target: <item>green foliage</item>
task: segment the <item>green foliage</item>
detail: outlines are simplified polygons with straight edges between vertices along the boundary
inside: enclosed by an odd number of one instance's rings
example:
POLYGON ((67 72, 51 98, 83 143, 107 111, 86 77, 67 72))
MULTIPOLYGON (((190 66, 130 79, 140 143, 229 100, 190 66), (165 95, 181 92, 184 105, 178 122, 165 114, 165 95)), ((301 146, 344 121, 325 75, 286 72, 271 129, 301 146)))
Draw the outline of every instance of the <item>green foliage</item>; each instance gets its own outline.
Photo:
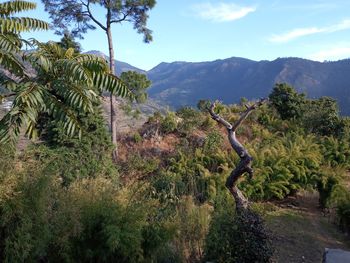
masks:
POLYGON ((60 41, 60 42, 57 43, 60 47, 67 50, 71 48, 73 48, 75 53, 81 53, 81 47, 80 43, 76 42, 73 37, 69 32, 65 32, 63 35, 63 36, 60 41))
POLYGON ((280 115, 283 120, 291 119, 296 118, 300 118, 303 113, 303 106, 305 102, 305 94, 299 94, 295 91, 293 87, 292 87, 287 84, 276 84, 273 90, 269 96, 269 98, 272 104, 276 109, 280 115))
POLYGON ((128 86, 130 91, 133 95, 133 97, 136 101, 138 103, 143 103, 147 100, 148 96, 147 92, 146 91, 150 86, 151 85, 151 81, 146 78, 148 77, 144 74, 141 74, 137 72, 133 71, 127 71, 129 72, 124 72, 120 75, 120 79, 128 86))
POLYGON ((19 17, 13 16, 22 11, 32 10, 36 8, 36 3, 32 2, 15 0, 17 1, 7 1, 0 4, 0 33, 5 35, 8 34, 18 34, 21 32, 37 30, 48 30, 49 28, 48 23, 38 19, 23 17, 19 17))
POLYGON ((127 174, 132 178, 135 179, 139 177, 146 177, 152 174, 159 169, 159 166, 160 160, 155 158, 149 158, 142 156, 138 153, 135 153, 128 156, 128 160, 124 163, 123 167, 123 171, 127 174))
POLYGON ((178 124, 176 118, 177 118, 175 114, 172 112, 168 112, 162 120, 161 123, 161 127, 160 127, 162 132, 166 134, 174 132, 177 128, 178 124))
POLYGON ((43 0, 46 9, 49 13, 57 33, 61 34, 70 29, 73 35, 80 37, 89 30, 93 30, 98 26, 107 32, 106 23, 109 26, 114 23, 121 23, 125 21, 132 23, 137 32, 144 36, 144 41, 148 42, 152 41, 152 31, 147 28, 148 11, 154 7, 157 1, 153 0, 133 1, 111 1, 107 2, 103 1, 83 1, 75 0, 71 1, 59 0, 43 0), (101 7, 108 10, 108 15, 105 23, 96 22, 95 16, 96 16, 92 10, 101 7), (87 13, 91 14, 89 16, 83 15, 87 13))
POLYGON ((209 106, 210 108, 211 102, 208 100, 199 100, 197 104, 197 107, 200 111, 204 112, 208 112, 209 106))
MULTIPOLYGON (((24 55, 21 48, 24 41, 20 38, 19 33, 28 31, 39 30, 48 30, 49 26, 46 22, 37 19, 24 17, 16 17, 17 13, 22 11, 31 10, 36 8, 36 4, 32 2, 22 1, 7 1, 0 4, 0 65, 7 70, 16 76, 21 77, 25 74, 25 66, 20 58, 24 55)), ((5 87, 11 83, 5 79, 1 84, 5 87)), ((2 99, 0 96, 0 103, 2 99)))
MULTIPOLYGON (((3 118, 0 122, 0 142, 10 142, 14 143, 17 139, 22 127, 26 127, 26 134, 31 138, 36 138, 38 135, 37 125, 42 115, 47 115, 56 120, 62 121, 66 135, 73 136, 81 131, 81 124, 77 116, 79 112, 88 113, 94 111, 93 105, 99 101, 97 94, 107 90, 117 95, 122 96, 130 95, 127 87, 116 77, 108 73, 108 66, 103 59, 92 55, 82 54, 75 54, 73 49, 66 50, 61 48, 56 44, 52 42, 45 44, 34 41, 37 46, 37 50, 26 55, 25 61, 31 64, 37 74, 33 76, 24 75, 19 81, 15 81, 9 78, 5 75, 1 73, 0 83, 16 94, 14 100, 12 108, 3 118)), ((3 65, 7 70, 6 65, 3 65)))
POLYGON ((135 143, 139 143, 142 142, 143 139, 141 135, 139 134, 141 133, 136 132, 135 134, 134 132, 133 138, 135 143))
POLYGON ((179 109, 175 114, 183 120, 179 123, 178 128, 179 132, 184 134, 188 134, 201 125, 203 121, 202 120, 202 116, 199 111, 196 110, 190 107, 185 107, 181 109, 179 109))
POLYGON ((242 187, 250 198, 258 200, 275 198, 282 199, 288 195, 296 193, 298 190, 314 186, 315 178, 322 163, 322 155, 319 148, 313 136, 307 136, 296 134, 289 134, 283 137, 275 136, 264 141, 260 144, 249 150, 254 159, 254 166, 255 174, 253 180, 249 182, 246 181, 242 183, 242 187))
POLYGON ((203 257, 203 249, 206 235, 207 235, 209 227, 211 209, 209 205, 205 205, 197 206, 193 201, 191 197, 186 196, 182 198, 177 206, 176 211, 175 221, 178 226, 178 231, 174 243, 176 247, 177 252, 181 257, 183 262, 200 262, 203 257))
POLYGON ((144 199, 145 191, 139 187, 121 188, 110 180, 103 177, 89 178, 74 181, 69 186, 63 187, 60 178, 37 161, 23 162, 24 168, 21 173, 18 169, 15 184, 11 172, 0 178, 1 185, 7 186, 7 194, 0 193, 0 231, 1 235, 0 246, 0 262, 37 262, 43 260, 51 262, 110 262, 118 259, 118 262, 150 262, 162 256, 164 246, 175 234, 173 225, 168 226, 163 220, 157 221, 157 213, 156 204, 150 199, 144 199))
POLYGON ((327 202, 327 206, 331 208, 336 208, 337 218, 337 222, 341 229, 346 232, 350 234, 350 193, 348 187, 340 182, 339 180, 339 183, 334 185, 330 194, 328 197, 327 202))
POLYGON ((216 151, 220 148, 221 148, 223 142, 223 138, 221 134, 215 131, 210 133, 209 133, 206 139, 205 140, 204 147, 204 151, 207 153, 212 153, 216 151))
POLYGON ((350 142, 346 136, 341 136, 343 137, 338 138, 331 136, 329 137, 322 137, 320 143, 323 155, 325 160, 329 165, 333 167, 340 166, 350 167, 350 142))
POLYGON ((304 127, 311 132, 321 135, 329 136, 332 135, 336 136, 340 134, 342 128, 341 119, 339 115, 339 111, 337 103, 334 99, 327 97, 323 97, 317 100, 311 100, 306 102, 303 118, 304 127))
POLYGON ((273 254, 273 250, 271 242, 271 236, 265 229, 262 218, 257 214, 250 210, 244 211, 240 214, 235 214, 233 208, 226 204, 222 208, 218 207, 214 213, 212 221, 211 221, 208 235, 206 239, 205 252, 205 259, 208 261, 223 262, 227 263, 232 262, 270 262, 273 254))
POLYGON ((94 177, 98 175, 107 177, 116 181, 118 173, 112 160, 111 155, 112 145, 103 118, 97 109, 96 113, 82 114, 78 117, 83 129, 83 133, 81 139, 77 136, 71 137, 66 135, 63 122, 52 120, 46 123, 42 137, 45 141, 47 145, 32 146, 30 151, 26 154, 40 161, 52 171, 61 176, 63 185, 67 185, 78 178, 94 177), (66 168, 62 170, 62 163, 66 168))

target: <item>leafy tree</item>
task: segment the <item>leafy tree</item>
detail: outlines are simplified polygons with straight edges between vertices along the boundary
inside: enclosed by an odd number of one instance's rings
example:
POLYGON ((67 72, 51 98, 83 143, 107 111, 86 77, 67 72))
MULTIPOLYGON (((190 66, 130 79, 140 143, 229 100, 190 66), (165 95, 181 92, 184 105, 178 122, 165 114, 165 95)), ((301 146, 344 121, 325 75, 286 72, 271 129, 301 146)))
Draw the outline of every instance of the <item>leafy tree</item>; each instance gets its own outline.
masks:
POLYGON ((284 84, 276 84, 273 90, 269 96, 269 98, 273 105, 276 109, 280 115, 283 120, 291 119, 296 118, 300 118, 303 112, 303 106, 305 102, 305 94, 299 94, 295 91, 293 87, 292 87, 287 84, 283 83, 284 84))
POLYGON ((198 101, 197 106, 197 107, 200 111, 205 112, 207 111, 211 104, 212 103, 208 100, 206 100, 202 99, 198 101))
MULTIPOLYGON (((72 35, 80 37, 90 29, 94 29, 98 27, 106 33, 109 47, 109 61, 110 71, 113 75, 115 71, 114 51, 111 28, 113 24, 119 24, 123 22, 131 22, 138 33, 144 34, 144 41, 147 43, 152 40, 151 30, 147 28, 148 11, 154 7, 156 2, 155 0, 107 0, 103 1, 91 0, 73 0, 69 1, 63 0, 42 0, 45 5, 45 10, 49 12, 54 24, 56 28, 56 33, 60 34, 71 28, 72 35), (98 6, 104 8, 106 11, 105 21, 103 22, 99 21, 93 9, 93 6, 98 6)), ((110 116, 112 140, 113 144, 117 147, 115 99, 111 94, 110 99, 111 114, 110 116)), ((112 153, 115 159, 117 155, 117 149, 112 153)))
MULTIPOLYGON (((24 41, 20 39, 19 34, 22 32, 37 30, 47 30, 49 26, 46 22, 37 19, 25 17, 17 17, 16 14, 22 11, 32 10, 36 8, 36 4, 32 2, 22 1, 8 1, 6 2, 0 3, 0 65, 2 65, 4 69, 9 70, 13 74, 22 77, 25 73, 25 67, 20 58, 24 54, 20 51, 24 41)), ((0 103, 2 98, 0 96, 0 103)))
POLYGON ((321 97, 320 99, 308 101, 306 105, 305 113, 303 117, 304 127, 311 132, 321 135, 339 135, 342 129, 342 125, 338 107, 336 100, 329 97, 321 97))
POLYGON ((151 82, 147 77, 145 74, 141 74, 137 72, 133 71, 129 71, 127 72, 123 72, 120 77, 121 80, 128 86, 130 91, 133 95, 133 97, 136 101, 138 103, 143 103, 147 100, 148 96, 147 91, 146 93, 147 88, 149 88, 151 84, 151 82))
MULTIPOLYGON (((10 141, 14 142, 18 137, 22 127, 26 125, 26 134, 31 138, 37 137, 38 127, 38 120, 46 120, 42 117, 48 116, 57 120, 64 122, 64 128, 67 134, 71 136, 75 134, 78 129, 81 132, 79 120, 77 117, 77 112, 94 112, 93 104, 98 101, 98 94, 105 90, 109 91, 113 94, 124 96, 128 95, 128 89, 118 78, 109 73, 107 64, 103 59, 92 55, 82 54, 75 54, 72 48, 66 50, 61 48, 55 43, 50 42, 46 44, 35 42, 37 51, 31 53, 25 54, 24 59, 36 72, 31 74, 24 72, 21 78, 15 81, 9 77, 3 72, 0 73, 0 84, 7 88, 15 98, 11 109, 0 122, 0 141, 10 141)), ((2 66, 8 70, 7 64, 3 62, 2 66)))
POLYGON ((63 36, 60 41, 60 42, 57 43, 61 48, 66 49, 73 48, 76 54, 77 53, 81 53, 81 45, 77 42, 75 41, 73 37, 69 32, 65 32, 63 36))

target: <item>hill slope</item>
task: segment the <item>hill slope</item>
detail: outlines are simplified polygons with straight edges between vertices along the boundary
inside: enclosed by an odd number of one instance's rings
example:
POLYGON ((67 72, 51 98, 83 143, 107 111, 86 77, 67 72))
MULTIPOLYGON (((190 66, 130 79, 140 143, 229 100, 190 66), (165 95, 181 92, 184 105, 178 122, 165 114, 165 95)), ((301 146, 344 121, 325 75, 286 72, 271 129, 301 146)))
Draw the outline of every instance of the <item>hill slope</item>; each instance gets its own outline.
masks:
POLYGON ((193 63, 180 62, 168 63, 162 63, 146 73, 153 83, 150 92, 150 96, 155 99, 163 102, 175 108, 180 106, 189 105, 196 105, 199 99, 218 99, 226 103, 238 102, 241 97, 252 99, 267 96, 276 82, 285 82, 291 84, 299 91, 304 92, 310 97, 330 96, 338 100, 343 114, 350 115, 350 75, 346 73, 350 71, 350 60, 343 60, 335 62, 327 62, 323 63, 297 58, 280 58, 273 61, 254 61, 246 59, 233 57, 228 59, 209 62, 193 63))
MULTIPOLYGON (((122 72, 131 71, 135 71, 141 73, 146 73, 144 70, 140 69, 129 64, 128 63, 116 60, 115 59, 116 73, 119 76, 122 72)), ((109 57, 102 52, 94 50, 92 50, 84 53, 89 54, 91 54, 102 57, 108 61, 109 61, 109 57)))
MULTIPOLYGON (((241 97, 245 97, 249 99, 254 99, 267 96, 276 82, 285 82, 291 84, 300 92, 305 92, 309 98, 317 98, 323 96, 329 96, 338 100, 342 115, 350 115, 350 69, 350 59, 331 62, 319 62, 298 58, 279 58, 273 61, 255 61, 243 58, 233 57, 228 59, 194 63, 186 62, 161 63, 149 71, 142 70, 124 62, 115 61, 118 76, 123 71, 133 70, 147 75, 153 84, 149 91, 150 98, 162 104, 175 108, 188 105, 195 106, 200 99, 220 100, 226 103, 238 102, 241 97)), ((109 59, 106 55, 98 51, 90 51, 86 53, 99 55, 109 59)))

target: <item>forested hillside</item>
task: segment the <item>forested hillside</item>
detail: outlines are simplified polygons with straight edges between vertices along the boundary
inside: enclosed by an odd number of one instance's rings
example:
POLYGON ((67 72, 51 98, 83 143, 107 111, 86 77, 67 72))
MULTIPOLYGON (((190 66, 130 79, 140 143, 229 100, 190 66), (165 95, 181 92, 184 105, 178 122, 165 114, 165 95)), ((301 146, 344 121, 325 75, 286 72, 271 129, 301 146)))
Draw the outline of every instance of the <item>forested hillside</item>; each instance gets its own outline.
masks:
POLYGON ((348 60, 331 63, 317 63, 296 59, 279 59, 273 62, 255 62, 237 58, 209 63, 164 63, 147 73, 154 80, 153 89, 146 74, 127 64, 117 63, 113 59, 112 24, 127 22, 150 43, 153 33, 147 26, 148 13, 156 4, 155 0, 139 1, 42 0, 57 32, 63 35, 59 41, 41 42, 35 39, 26 40, 21 37, 24 32, 50 29, 49 23, 35 18, 21 17, 19 12, 34 10, 37 3, 16 0, 0 2, 0 104, 0 128, 0 262, 53 262, 188 263, 215 262, 219 263, 320 262, 325 248, 350 249, 350 118, 340 115, 337 101, 324 91, 312 99, 286 83, 277 83, 289 78, 304 84, 306 79, 316 88, 332 76, 339 77, 339 88, 348 60), (98 26, 108 37, 109 59, 97 52, 81 53, 80 44, 73 39, 98 26), (147 102, 149 89, 176 98, 179 106, 187 98, 195 107, 181 107, 174 111, 157 109, 157 105, 147 102), (224 102, 215 99, 221 91, 219 84, 229 88, 233 78, 250 83, 252 98, 265 97, 260 99, 239 98, 244 90, 224 90, 224 102), (96 9, 106 11, 105 23, 100 23, 93 14, 96 9), (176 77, 187 88, 182 90, 174 85, 176 77), (272 89, 260 90, 261 85, 273 85, 272 89), (195 101, 195 94, 210 98, 195 101), (123 114, 136 121, 127 124, 123 114), (160 82, 172 89, 163 92, 160 82), (266 68, 275 74, 267 75, 266 68), (115 74, 116 65, 121 74, 115 74), (196 89, 189 88, 195 83, 196 89))
POLYGON ((345 115, 350 115, 350 109, 349 105, 350 95, 349 91, 350 83, 350 79, 346 73, 350 70, 350 60, 345 60, 333 62, 326 62, 322 63, 298 58, 280 58, 273 61, 254 61, 242 58, 232 58, 210 62, 190 63, 184 62, 162 63, 146 73, 153 83, 150 93, 151 98, 158 100, 177 108, 183 106, 195 106, 198 100, 203 99, 218 99, 226 103, 238 102, 241 97, 245 97, 249 99, 256 99, 267 96, 271 91, 275 83, 287 83, 293 86, 300 92, 305 92, 309 98, 317 98, 323 96, 329 96, 335 99, 339 102, 341 113, 345 115))
MULTIPOLYGON (((261 246, 260 241, 249 238, 245 246, 239 245, 242 241, 239 237, 243 230, 235 219, 232 199, 225 187, 225 180, 238 161, 227 141, 225 129, 212 120, 206 108, 207 102, 203 101, 199 103, 200 110, 185 108, 163 115, 157 113, 150 117, 140 130, 120 137, 119 159, 117 164, 113 164, 110 153, 110 145, 102 120, 98 114, 89 114, 81 119, 86 130, 81 139, 66 137, 53 121, 47 130, 44 142, 31 145, 23 152, 16 154, 2 147, 1 182, 2 231, 4 237, 1 256, 5 259, 14 258, 58 260, 101 260, 107 262, 117 257, 120 262, 152 261, 161 262, 200 262, 203 258, 220 262, 236 262, 243 252, 249 260, 263 256, 269 259, 273 250, 268 249, 252 251, 250 247, 261 246), (223 248, 221 243, 227 243, 231 245, 223 248), (21 239, 25 233, 26 240, 21 239)), ((250 178, 244 176, 239 182, 239 187, 250 200, 257 202, 254 209, 263 215, 267 215, 271 225, 278 219, 281 225, 289 219, 273 202, 295 196, 302 190, 317 191, 320 195, 320 207, 330 209, 342 231, 349 231, 349 212, 350 196, 346 185, 349 181, 348 170, 350 164, 349 123, 337 115, 335 102, 326 98, 315 101, 307 100, 287 86, 279 85, 270 96, 270 103, 256 110, 239 130, 238 136, 253 156, 254 177, 250 178), (330 103, 322 113, 316 105, 320 103, 330 103), (307 116, 311 116, 316 121, 311 123, 307 116), (267 206, 266 201, 273 201, 267 206)), ((217 110, 220 115, 234 122, 249 102, 241 104, 229 105, 217 104, 217 110)), ((307 262, 319 262, 316 258, 307 262)))
MULTIPOLYGON (((275 83, 287 83, 295 87, 298 92, 303 92, 310 98, 318 98, 322 96, 329 96, 337 100, 340 106, 341 114, 350 115, 350 79, 346 73, 350 70, 350 59, 323 63, 299 58, 279 58, 273 61, 254 61, 243 58, 233 57, 227 59, 208 62, 199 62, 195 63, 185 62, 162 63, 148 71, 141 70, 123 62, 117 62, 117 75, 123 71, 132 70, 147 74, 152 83, 149 93, 151 98, 163 104, 176 108, 187 106, 195 106, 199 99, 221 100, 225 103, 237 103, 243 97, 250 99, 256 99, 267 96, 271 91, 275 83)), ((91 53, 107 58, 107 56, 100 52, 91 51, 91 53)))

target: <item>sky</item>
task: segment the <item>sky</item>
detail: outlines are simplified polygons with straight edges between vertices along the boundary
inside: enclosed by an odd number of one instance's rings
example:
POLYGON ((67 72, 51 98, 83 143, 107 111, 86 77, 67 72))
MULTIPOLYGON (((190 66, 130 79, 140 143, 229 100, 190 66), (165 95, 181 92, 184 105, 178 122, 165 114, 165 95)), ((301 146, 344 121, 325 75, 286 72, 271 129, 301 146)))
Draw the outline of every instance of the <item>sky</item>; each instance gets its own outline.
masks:
MULTIPOLYGON (((214 0, 157 0, 157 4, 149 13, 148 27, 153 31, 153 40, 150 44, 143 43, 143 37, 134 30, 131 24, 126 23, 114 26, 112 30, 115 49, 115 58, 147 71, 162 62, 186 61, 191 62, 209 61, 234 57, 242 57, 254 60, 273 60, 279 57, 298 57, 320 61, 332 61, 350 57, 350 0, 214 0)), ((83 40, 79 40, 84 51, 99 50, 108 55, 108 48, 106 35, 102 30, 96 29, 85 34, 83 40)), ((47 32, 35 32, 23 34, 24 39, 33 37, 41 41, 59 40, 60 36, 55 35, 53 31, 47 32)), ((37 0, 38 7, 35 11, 25 12, 20 15, 34 17, 50 22, 49 15, 45 12, 41 1, 37 0)), ((95 8, 96 15, 102 22, 104 17, 104 9, 95 8)))

